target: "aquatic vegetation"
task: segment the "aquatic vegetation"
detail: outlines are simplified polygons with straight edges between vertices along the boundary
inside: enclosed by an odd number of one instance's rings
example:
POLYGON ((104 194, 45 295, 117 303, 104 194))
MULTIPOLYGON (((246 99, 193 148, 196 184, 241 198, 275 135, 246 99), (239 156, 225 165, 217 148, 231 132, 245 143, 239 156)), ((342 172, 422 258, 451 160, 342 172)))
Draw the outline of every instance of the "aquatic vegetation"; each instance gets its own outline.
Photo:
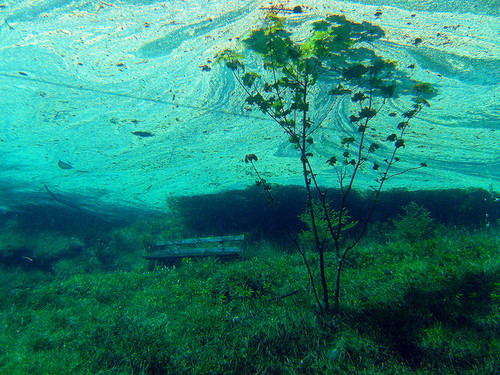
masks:
MULTIPOLYGON (((218 54, 216 62, 224 62, 247 95, 244 103, 258 108, 280 127, 297 152, 306 189, 305 206, 310 217, 309 226, 319 258, 320 286, 316 285, 302 245, 298 239, 293 240, 297 249, 302 255, 308 270, 319 309, 323 312, 330 310, 330 282, 325 261, 325 254, 328 242, 332 242, 337 261, 333 287, 333 310, 339 311, 341 273, 344 260, 365 234, 379 196, 386 181, 409 171, 427 167, 426 163, 405 169, 396 169, 400 159, 399 153, 406 147, 406 136, 411 121, 426 107, 430 106, 428 99, 435 95, 435 89, 428 83, 413 81, 406 72, 398 68, 397 61, 384 58, 367 46, 386 35, 381 28, 368 22, 357 23, 349 20, 343 15, 329 15, 324 20, 313 22, 307 36, 296 37, 292 28, 287 26, 285 19, 272 12, 267 14, 262 26, 251 31, 248 37, 243 40, 243 46, 261 65, 259 70, 250 70, 244 64, 240 53, 226 49, 218 54), (341 124, 332 123, 328 116, 336 101, 343 97, 350 97, 351 123, 357 127, 357 134, 345 134, 340 141, 341 154, 328 157, 325 161, 334 171, 337 181, 322 182, 328 187, 337 182, 340 193, 335 197, 320 185, 322 176, 316 172, 312 159, 315 154, 315 135, 320 128, 343 128, 341 124), (375 184, 374 193, 357 235, 348 244, 341 240, 341 234, 349 222, 344 219, 347 214, 346 205, 359 181, 358 175, 367 169, 369 164, 375 184), (411 94, 410 110, 401 113, 402 120, 395 124, 395 129, 380 143, 369 140, 376 139, 376 125, 371 120, 383 116, 381 110, 389 99, 411 94), (335 98, 329 109, 320 111, 320 93, 328 90, 328 94, 335 98), (317 195, 324 214, 324 220, 319 220, 313 206, 313 194, 317 195), (328 231, 323 235, 318 233, 319 221, 326 222, 328 231), (338 202, 338 212, 328 209, 328 201, 338 202)), ((250 162, 258 178, 257 184, 265 189, 273 202, 268 182, 262 178, 254 162, 258 160, 246 157, 245 162, 250 162)))
MULTIPOLYGON (((329 207, 331 206, 327 203, 326 203, 324 208, 322 203, 318 202, 317 200, 313 200, 312 204, 313 208, 316 228, 317 233, 320 238, 325 238, 325 249, 333 249, 334 245, 329 237, 329 228, 328 219, 336 227, 339 219, 343 221, 341 224, 341 234, 339 238, 341 241, 344 234, 357 225, 357 221, 353 220, 347 211, 340 219, 338 211, 329 207), (325 212, 329 217, 325 216, 325 212)), ((302 244, 313 246, 314 248, 315 241, 313 224, 308 210, 304 210, 298 217, 305 226, 305 229, 298 235, 302 244)))
POLYGON ((83 250, 85 246, 84 242, 79 238, 73 236, 69 236, 53 231, 27 231, 22 228, 17 220, 12 219, 0 226, 0 267, 11 268, 19 267, 25 270, 41 270, 47 272, 53 272, 59 261, 70 258, 77 257, 83 250))
POLYGON ((423 207, 418 205, 414 202, 409 203, 411 204, 402 207, 404 213, 391 220, 391 222, 393 229, 392 234, 395 240, 400 240, 412 243, 425 239, 429 239, 435 236, 436 232, 437 224, 431 217, 430 212, 423 207))
MULTIPOLYGON (((419 250, 427 240, 421 237, 401 248, 400 241, 387 243, 364 239, 345 264, 346 279, 342 287, 344 306, 343 313, 330 320, 320 317, 314 307, 300 255, 274 252, 269 247, 265 254, 259 245, 243 260, 225 264, 213 259, 202 261, 187 261, 179 268, 157 268, 153 273, 142 270, 85 273, 62 277, 33 272, 2 271, 0 278, 0 370, 13 375, 33 372, 58 374, 112 373, 146 374, 267 373, 314 374, 334 373, 449 374, 495 373, 498 368, 497 352, 500 347, 500 244, 498 234, 443 228, 437 241, 427 243, 432 247, 433 257, 422 257, 419 250)), ((326 262, 334 262, 334 253, 326 253, 326 262)))
MULTIPOLYGON (((20 269, 28 271, 42 271, 55 274, 61 277, 67 277, 81 273, 118 270, 130 270, 146 267, 147 263, 141 256, 152 248, 155 242, 161 239, 177 238, 186 234, 186 228, 182 221, 182 216, 174 214, 173 209, 169 214, 154 216, 149 216, 136 221, 132 224, 119 223, 107 229, 98 229, 75 223, 75 227, 67 228, 67 233, 58 232, 55 227, 45 228, 45 218, 41 219, 44 223, 26 222, 26 217, 14 217, 0 223, 0 268, 16 270, 20 269)), ((74 212, 67 213, 73 216, 74 212)))

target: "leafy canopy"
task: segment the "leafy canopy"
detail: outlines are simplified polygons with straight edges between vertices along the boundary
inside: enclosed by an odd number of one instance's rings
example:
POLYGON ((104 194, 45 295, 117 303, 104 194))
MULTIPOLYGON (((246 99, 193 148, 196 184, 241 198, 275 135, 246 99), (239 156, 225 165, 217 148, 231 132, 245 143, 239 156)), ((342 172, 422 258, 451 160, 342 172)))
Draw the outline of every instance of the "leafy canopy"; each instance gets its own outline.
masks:
MULTIPOLYGON (((302 151, 302 157, 308 157, 313 155, 305 149, 314 143, 311 134, 323 124, 313 122, 309 114, 311 103, 309 99, 312 89, 320 79, 331 87, 327 93, 334 96, 350 95, 356 109, 350 117, 350 122, 358 124, 358 131, 363 134, 368 130, 368 122, 378 114, 386 99, 395 98, 402 94, 413 96, 413 104, 411 109, 401 114, 403 120, 397 125, 398 133, 389 134, 385 140, 394 143, 396 149, 406 146, 402 137, 410 119, 416 116, 424 106, 429 106, 428 99, 436 94, 431 84, 414 81, 406 72, 399 69, 396 61, 382 58, 373 49, 373 43, 386 35, 380 27, 367 22, 357 23, 349 20, 343 15, 330 15, 323 20, 312 23, 310 31, 305 39, 297 41, 291 29, 287 28, 285 19, 273 13, 268 13, 262 26, 255 29, 242 41, 246 49, 260 57, 263 71, 248 71, 242 61, 244 55, 227 49, 218 54, 216 62, 224 61, 233 72, 241 85, 247 93, 246 103, 256 107, 271 117, 288 133, 290 142, 302 151), (375 98, 380 98, 381 104, 376 108, 375 98)), ((350 158, 345 163, 345 152, 343 158, 332 157, 327 162, 333 166, 337 160, 343 160, 345 165, 354 165, 365 160, 350 158)), ((368 154, 372 154, 381 147, 378 143, 372 143, 368 148, 368 154)), ((348 146, 356 140, 352 137, 342 138, 341 146, 348 146), (348 143, 344 140, 353 138, 348 143)), ((379 164, 375 162, 373 170, 378 170, 379 164)))
MULTIPOLYGON (((321 312, 329 310, 329 297, 324 251, 333 246, 338 261, 334 301, 338 312, 340 290, 340 277, 343 261, 348 253, 363 237, 383 184, 390 178, 418 168, 425 167, 426 163, 389 175, 392 166, 400 160, 396 153, 405 147, 404 135, 411 121, 425 106, 429 106, 428 99, 436 93, 430 84, 415 81, 404 71, 399 69, 397 62, 380 56, 374 50, 374 42, 385 36, 384 31, 379 27, 366 22, 358 23, 348 20, 342 15, 331 15, 322 20, 313 23, 305 39, 302 32, 298 38, 293 30, 286 27, 285 20, 269 12, 262 26, 255 29, 243 41, 244 47, 253 54, 262 65, 257 71, 248 70, 243 63, 241 55, 231 50, 220 51, 216 61, 224 61, 248 96, 245 100, 247 104, 258 108, 280 126, 299 153, 306 192, 306 211, 300 217, 306 228, 299 237, 302 243, 307 242, 312 243, 318 252, 322 298, 321 303, 312 269, 298 240, 293 241, 302 255, 311 280, 311 285, 321 312), (329 113, 333 110, 336 100, 326 112, 315 106, 323 101, 325 92, 337 98, 341 96, 352 99, 343 101, 344 108, 351 112, 349 119, 355 130, 341 137, 340 143, 341 155, 326 156, 326 163, 335 169, 340 188, 339 211, 331 210, 326 199, 327 190, 321 188, 310 160, 313 156, 314 134, 320 127, 332 126, 340 129, 349 127, 330 120, 329 113), (376 191, 366 218, 361 223, 359 232, 351 241, 343 241, 342 234, 356 224, 349 216, 346 205, 347 199, 355 184, 358 173, 369 160, 373 162, 371 170, 378 174, 376 191), (389 135, 380 137, 371 121, 381 113, 387 99, 409 94, 413 96, 411 108, 400 114, 399 122, 389 135), (393 147, 384 147, 386 156, 376 156, 381 146, 380 142, 388 142, 393 147), (318 193, 319 201, 313 201, 313 189, 318 193)), ((252 160, 252 165, 262 185, 269 186, 260 176, 252 160)), ((386 118, 399 116, 395 111, 386 118)))

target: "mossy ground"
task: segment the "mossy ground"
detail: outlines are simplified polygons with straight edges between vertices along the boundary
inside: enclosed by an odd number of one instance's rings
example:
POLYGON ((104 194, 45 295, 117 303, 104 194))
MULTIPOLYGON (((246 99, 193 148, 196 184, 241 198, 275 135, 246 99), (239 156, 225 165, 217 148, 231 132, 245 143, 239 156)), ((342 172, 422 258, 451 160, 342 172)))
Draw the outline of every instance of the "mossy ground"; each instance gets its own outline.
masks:
MULTIPOLYGON (((341 314, 319 317, 311 292, 307 273, 299 255, 282 251, 269 244, 254 245, 242 260, 224 263, 211 259, 203 261, 184 261, 181 267, 159 268, 150 273, 145 266, 125 271, 96 269, 73 273, 52 274, 40 271, 4 270, 0 273, 0 366, 2 374, 361 374, 498 374, 500 369, 500 243, 498 232, 443 228, 435 225, 424 235, 414 233, 408 238, 408 226, 417 228, 415 221, 405 223, 402 219, 390 225, 377 225, 369 237, 349 255, 343 276, 341 314)), ((332 259, 328 271, 334 272, 332 259)))

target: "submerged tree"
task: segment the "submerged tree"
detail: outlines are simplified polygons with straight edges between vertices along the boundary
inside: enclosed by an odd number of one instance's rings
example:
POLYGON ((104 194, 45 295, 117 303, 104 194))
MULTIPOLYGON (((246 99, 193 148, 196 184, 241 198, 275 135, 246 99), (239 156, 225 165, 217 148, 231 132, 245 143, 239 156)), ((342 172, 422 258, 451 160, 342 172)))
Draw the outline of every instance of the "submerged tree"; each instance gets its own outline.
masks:
MULTIPOLYGON (((343 263, 350 250, 354 248, 365 234, 377 200, 385 182, 391 177, 426 166, 425 164, 391 174, 391 169, 399 161, 398 152, 405 147, 405 134, 410 126, 410 122, 425 106, 429 106, 427 99, 435 93, 428 83, 417 82, 397 68, 397 61, 382 58, 374 51, 372 43, 384 36, 384 30, 367 22, 357 23, 347 20, 345 16, 331 15, 323 20, 312 23, 306 38, 298 40, 282 18, 273 13, 268 13, 262 26, 252 31, 243 43, 247 50, 256 56, 262 67, 257 71, 247 69, 242 61, 243 55, 232 50, 221 50, 216 61, 224 61, 246 93, 246 104, 257 107, 283 129, 287 137, 297 150, 301 166, 306 194, 307 225, 319 258, 321 297, 299 239, 294 240, 306 263, 318 305, 322 313, 330 309, 329 281, 325 267, 325 253, 328 244, 332 244, 337 262, 334 285, 334 311, 339 309, 341 275, 343 263), (341 151, 339 155, 329 155, 324 162, 335 169, 339 187, 338 210, 331 210, 327 200, 332 200, 327 189, 322 188, 311 163, 315 143, 314 136, 320 127, 337 126, 328 122, 328 116, 334 104, 320 115, 318 108, 320 87, 329 86, 328 94, 337 98, 350 96, 353 113, 348 120, 358 128, 356 134, 345 134, 340 140, 341 151), (367 215, 359 224, 358 234, 348 242, 341 236, 345 229, 353 225, 346 210, 347 201, 356 184, 359 173, 368 166, 374 171, 376 187, 367 215), (376 130, 372 122, 373 118, 385 116, 380 112, 389 98, 394 98, 402 95, 412 95, 412 107, 401 115, 394 128, 380 143, 369 141, 376 130), (319 197, 319 202, 313 202, 314 190, 319 197), (387 153, 378 157, 379 149, 385 149, 387 153), (382 147, 382 143, 390 144, 390 147, 382 147)), ((259 177, 259 182, 269 193, 269 185, 261 179, 252 158, 246 162, 251 162, 259 177)), ((397 114, 392 112, 386 119, 394 121, 397 114)))

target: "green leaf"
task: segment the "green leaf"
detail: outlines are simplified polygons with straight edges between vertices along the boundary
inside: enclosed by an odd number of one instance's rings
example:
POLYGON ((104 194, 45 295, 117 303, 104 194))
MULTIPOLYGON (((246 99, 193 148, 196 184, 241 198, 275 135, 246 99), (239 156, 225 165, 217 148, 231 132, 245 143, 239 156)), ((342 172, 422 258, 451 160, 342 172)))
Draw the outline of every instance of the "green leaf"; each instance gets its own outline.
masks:
POLYGON ((348 80, 353 80, 360 79, 363 75, 369 71, 368 67, 362 64, 355 64, 352 66, 344 69, 343 72, 343 77, 348 80))
POLYGON ((358 92, 350 99, 354 102, 362 101, 366 99, 367 98, 365 94, 364 93, 360 91, 361 92, 358 92))
POLYGON ((372 74, 378 74, 383 71, 389 71, 394 70, 397 66, 398 65, 397 61, 388 59, 384 59, 377 56, 377 57, 372 60, 372 74))
POLYGON ((260 108, 263 113, 267 112, 270 106, 270 103, 272 103, 274 99, 272 97, 268 100, 264 99, 264 98, 260 93, 256 93, 256 94, 248 96, 245 100, 249 105, 256 105, 260 108))
POLYGON ((372 143, 369 148, 368 151, 368 152, 372 153, 379 149, 381 147, 378 144, 374 143, 372 143))
POLYGON ((248 104, 253 105, 257 104, 257 105, 263 102, 265 102, 265 100, 260 93, 256 93, 256 94, 248 96, 245 100, 247 103, 248 104))
POLYGON ((402 114, 403 116, 404 117, 410 119, 414 117, 417 112, 417 109, 412 109, 414 110, 407 111, 402 114))
POLYGON ((435 93, 435 90, 430 83, 422 82, 418 82, 413 86, 413 90, 418 93, 420 94, 421 93, 429 95, 435 93))
POLYGON ((279 125, 280 125, 284 128, 290 129, 294 129, 296 125, 295 120, 294 120, 290 118, 286 119, 282 119, 278 121, 279 125))
POLYGON ((396 83, 391 83, 393 84, 385 85, 379 85, 378 88, 379 89, 382 96, 386 98, 391 98, 394 96, 396 89, 397 86, 396 83))
POLYGON ((337 160, 338 159, 334 156, 332 157, 326 161, 330 166, 334 166, 336 164, 337 160))
POLYGON ((345 137, 341 140, 341 144, 344 145, 345 145, 348 144, 346 145, 352 144, 355 140, 355 138, 353 137, 345 137))
POLYGON ((322 21, 317 21, 312 24, 313 28, 313 30, 318 31, 327 31, 329 27, 331 24, 325 20, 320 20, 322 21))
POLYGON ((283 100, 279 99, 277 99, 273 101, 271 107, 275 110, 276 114, 278 114, 283 110, 284 106, 283 100))
POLYGON ((378 170, 380 167, 380 165, 376 162, 375 163, 374 161, 373 170, 378 170))
POLYGON ((405 147, 405 143, 404 140, 400 139, 398 139, 395 144, 396 149, 400 149, 398 148, 402 147, 404 148, 405 147))
POLYGON ((361 117, 359 117, 355 115, 351 115, 350 118, 350 122, 353 123, 358 121, 361 120, 361 117))
POLYGON ((331 95, 340 95, 351 94, 352 92, 351 90, 347 89, 344 88, 343 85, 339 84, 337 87, 328 92, 331 95))
POLYGON ((244 65, 238 60, 234 59, 236 60, 230 60, 226 61, 226 66, 230 69, 234 71, 238 70, 239 69, 244 69, 244 65))
POLYGON ((273 12, 269 12, 266 14, 266 18, 271 26, 272 27, 278 29, 282 29, 284 26, 285 18, 283 17, 278 16, 278 14, 273 12))
POLYGON ((367 107, 364 107, 359 113, 360 118, 370 118, 374 117, 377 113, 375 109, 367 107))
POLYGON ((291 135, 290 135, 289 139, 290 143, 298 145, 300 141, 300 137, 298 135, 294 134, 293 134, 291 135))
POLYGON ((408 124, 408 122, 401 122, 397 125, 397 129, 402 130, 404 130, 408 124))
POLYGON ((331 14, 327 16, 326 21, 327 21, 331 24, 342 25, 344 25, 351 22, 347 20, 346 16, 344 15, 331 14))
POLYGON ((326 56, 329 52, 327 46, 327 44, 330 38, 329 34, 325 31, 316 31, 300 46, 301 50, 301 55, 305 58, 316 58, 326 56))
POLYGON ((244 67, 240 60, 244 57, 243 55, 239 54, 234 51, 229 49, 225 49, 217 54, 216 56, 215 63, 225 62, 227 67, 232 70, 234 71, 240 68, 244 70, 244 67))
POLYGON ((417 97, 415 98, 414 99, 415 103, 420 104, 422 104, 426 106, 426 107, 430 107, 430 103, 425 99, 421 97, 417 97))
POLYGON ((292 103, 291 107, 293 110, 297 110, 301 112, 307 112, 309 109, 309 103, 305 103, 301 100, 293 103, 292 103))
POLYGON ((246 72, 241 78, 244 85, 250 88, 252 86, 256 79, 261 77, 260 75, 254 72, 246 72))
POLYGON ((397 135, 393 133, 394 134, 389 135, 386 139, 386 141, 390 141, 392 142, 396 140, 397 139, 397 135))

